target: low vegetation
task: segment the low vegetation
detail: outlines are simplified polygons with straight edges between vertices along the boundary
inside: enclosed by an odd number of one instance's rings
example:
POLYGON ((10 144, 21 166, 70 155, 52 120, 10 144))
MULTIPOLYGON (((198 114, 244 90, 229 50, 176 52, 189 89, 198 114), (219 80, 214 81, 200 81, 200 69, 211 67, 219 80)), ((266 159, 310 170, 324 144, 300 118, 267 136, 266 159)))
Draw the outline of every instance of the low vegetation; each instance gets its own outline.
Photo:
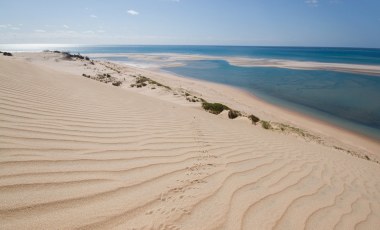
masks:
POLYGON ((230 119, 234 119, 242 115, 241 114, 239 111, 233 110, 229 110, 228 115, 228 116, 230 119))
POLYGON ((254 123, 256 125, 258 121, 259 123, 260 119, 254 115, 252 114, 248 116, 248 119, 250 119, 253 125, 254 123))
POLYGON ((229 110, 229 107, 226 106, 220 103, 210 103, 205 101, 202 103, 202 107, 207 111, 214 114, 219 114, 224 110, 229 110))
POLYGON ((9 52, 3 52, 3 55, 6 56, 13 56, 13 54, 9 52))
POLYGON ((120 81, 115 81, 117 82, 112 82, 112 85, 117 86, 119 86, 123 83, 120 81))
POLYGON ((272 129, 272 127, 271 123, 267 121, 261 120, 261 124, 264 129, 272 129))
POLYGON ((122 83, 123 82, 118 79, 119 78, 113 77, 109 74, 103 73, 105 74, 99 74, 95 76, 93 76, 83 73, 82 76, 88 78, 104 83, 110 83, 115 86, 120 86, 122 83))
POLYGON ((172 89, 168 86, 164 85, 149 78, 141 75, 137 76, 133 75, 134 76, 131 76, 136 78, 136 82, 137 83, 129 85, 133 88, 134 87, 141 88, 147 86, 148 84, 152 85, 156 85, 156 86, 165 88, 169 90, 171 90, 172 89))
POLYGON ((72 54, 68 52, 52 51, 55 53, 61 53, 63 55, 63 59, 66 60, 77 60, 75 59, 85 60, 93 62, 88 56, 83 56, 79 54, 81 53, 76 54, 72 54))

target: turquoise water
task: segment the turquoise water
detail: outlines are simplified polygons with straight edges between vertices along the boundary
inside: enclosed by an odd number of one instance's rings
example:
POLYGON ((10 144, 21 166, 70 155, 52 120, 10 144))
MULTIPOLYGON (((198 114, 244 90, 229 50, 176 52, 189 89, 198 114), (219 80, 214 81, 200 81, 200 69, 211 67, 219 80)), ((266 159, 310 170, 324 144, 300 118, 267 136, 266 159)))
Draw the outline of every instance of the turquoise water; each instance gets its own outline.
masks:
POLYGON ((315 117, 338 125, 359 133, 380 139, 380 77, 369 76, 357 74, 344 73, 332 71, 310 70, 294 70, 281 68, 263 67, 239 67, 230 65, 228 62, 220 60, 188 61, 185 66, 165 68, 165 70, 173 72, 177 74, 194 78, 238 87, 250 92, 263 99, 272 103, 290 108, 315 117))
POLYGON ((90 56, 94 53, 107 53, 107 59, 115 61, 127 62, 134 61, 124 57, 117 57, 112 54, 119 53, 139 53, 144 54, 159 53, 192 54, 215 56, 215 60, 186 61, 184 66, 167 68, 163 69, 183 76, 225 84, 241 88, 271 103, 283 106, 317 118, 364 135, 380 140, 380 77, 331 71, 313 70, 295 70, 283 68, 259 67, 244 67, 232 66, 220 57, 227 56, 291 60, 336 63, 360 64, 373 65, 380 65, 380 49, 342 48, 285 47, 254 47, 232 46, 139 46, 99 45, 95 46, 87 45, 0 45, 0 51, 29 51, 56 50, 67 51, 75 53, 79 52, 90 56))
POLYGON ((46 49, 53 50, 61 50, 73 52, 78 52, 86 54, 97 53, 165 53, 188 54, 196 54, 218 56, 233 56, 259 58, 283 59, 288 60, 311 61, 323 62, 342 63, 369 64, 375 64, 380 65, 380 49, 356 48, 335 48, 295 47, 266 47, 244 46, 184 46, 174 45, 170 46, 144 45, 63 45, 45 45, 37 44, 33 45, 15 44, 0 44, 0 51, 42 51, 46 49))

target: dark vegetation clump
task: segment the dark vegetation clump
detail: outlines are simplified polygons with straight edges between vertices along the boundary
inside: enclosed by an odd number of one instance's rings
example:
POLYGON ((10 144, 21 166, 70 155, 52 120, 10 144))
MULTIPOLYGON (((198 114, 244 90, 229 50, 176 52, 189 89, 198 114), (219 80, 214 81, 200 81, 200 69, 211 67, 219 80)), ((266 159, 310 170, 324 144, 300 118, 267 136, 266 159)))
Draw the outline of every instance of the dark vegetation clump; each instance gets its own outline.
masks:
POLYGON ((262 120, 261 123, 262 127, 265 129, 271 129, 272 127, 270 123, 270 122, 262 120))
POLYGON ((89 57, 80 55, 80 53, 76 54, 72 54, 68 52, 53 51, 55 52, 53 53, 62 53, 64 57, 63 58, 63 59, 68 60, 70 60, 77 59, 90 61, 90 58, 89 57))
POLYGON ((234 119, 238 117, 239 116, 241 116, 241 113, 239 111, 233 110, 229 110, 228 115, 228 116, 230 119, 234 119))
POLYGON ((230 109, 226 106, 220 103, 210 103, 205 101, 205 102, 202 103, 202 107, 207 111, 214 114, 220 114, 223 110, 227 110, 230 109))
POLYGON ((115 86, 119 86, 123 83, 120 81, 115 81, 117 82, 112 82, 112 85, 115 86))
POLYGON ((249 115, 248 118, 253 122, 251 123, 256 125, 256 123, 260 121, 260 119, 254 115, 249 115))
POLYGON ((83 77, 90 78, 90 75, 84 74, 82 74, 83 77))
POLYGON ((163 87, 169 90, 171 90, 172 89, 168 86, 164 85, 149 78, 141 75, 137 76, 133 75, 131 76, 136 78, 136 83, 129 86, 134 87, 141 88, 147 86, 148 84, 155 85, 160 86, 158 87, 163 87))
POLYGON ((6 56, 13 56, 12 53, 8 52, 3 52, 3 55, 6 56))
POLYGON ((107 73, 107 75, 105 72, 104 74, 100 74, 98 75, 100 79, 101 78, 102 79, 107 78, 111 78, 112 76, 111 75, 107 73))
POLYGON ((146 82, 150 80, 148 78, 143 76, 139 76, 136 81, 136 84, 140 84, 145 83, 146 85, 145 81, 146 82))

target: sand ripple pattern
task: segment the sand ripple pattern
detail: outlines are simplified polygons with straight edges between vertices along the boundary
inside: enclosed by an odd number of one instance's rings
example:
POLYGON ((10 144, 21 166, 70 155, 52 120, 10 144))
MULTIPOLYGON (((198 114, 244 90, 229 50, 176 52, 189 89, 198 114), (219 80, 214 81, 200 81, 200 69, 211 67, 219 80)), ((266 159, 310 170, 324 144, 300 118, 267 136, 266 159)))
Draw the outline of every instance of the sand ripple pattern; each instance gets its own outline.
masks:
POLYGON ((1 229, 276 229, 380 229, 380 169, 378 165, 331 149, 260 129, 242 122, 223 119, 199 110, 136 94, 117 88, 79 77, 50 70, 44 70, 27 63, 8 62, 2 60, 0 66, 0 223, 1 229))

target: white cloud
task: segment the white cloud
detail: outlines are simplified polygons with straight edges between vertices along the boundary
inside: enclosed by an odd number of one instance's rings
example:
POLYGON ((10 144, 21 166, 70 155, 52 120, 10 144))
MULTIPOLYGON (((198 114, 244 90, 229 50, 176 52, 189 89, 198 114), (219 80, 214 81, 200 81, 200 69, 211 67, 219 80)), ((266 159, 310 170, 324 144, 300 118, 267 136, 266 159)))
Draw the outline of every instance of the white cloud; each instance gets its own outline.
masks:
POLYGON ((99 29, 101 30, 97 30, 98 33, 105 33, 106 31, 99 29))
POLYGON ((92 18, 97 18, 97 16, 93 14, 89 16, 92 18))
POLYGON ((306 0, 305 2, 311 6, 318 6, 318 4, 319 0, 306 0))
POLYGON ((64 28, 69 29, 70 27, 66 25, 63 25, 64 28))
POLYGON ((127 13, 131 15, 139 15, 139 12, 138 12, 134 10, 128 10, 127 13))
POLYGON ((20 30, 20 28, 18 27, 11 27, 12 30, 20 30))
POLYGON ((9 26, 5 25, 0 25, 0 28, 7 28, 9 26))
POLYGON ((93 34, 95 32, 91 30, 87 30, 87 31, 82 32, 85 34, 93 34))
POLYGON ((46 31, 41 29, 37 29, 35 30, 34 31, 34 32, 41 33, 45 33, 46 31))

